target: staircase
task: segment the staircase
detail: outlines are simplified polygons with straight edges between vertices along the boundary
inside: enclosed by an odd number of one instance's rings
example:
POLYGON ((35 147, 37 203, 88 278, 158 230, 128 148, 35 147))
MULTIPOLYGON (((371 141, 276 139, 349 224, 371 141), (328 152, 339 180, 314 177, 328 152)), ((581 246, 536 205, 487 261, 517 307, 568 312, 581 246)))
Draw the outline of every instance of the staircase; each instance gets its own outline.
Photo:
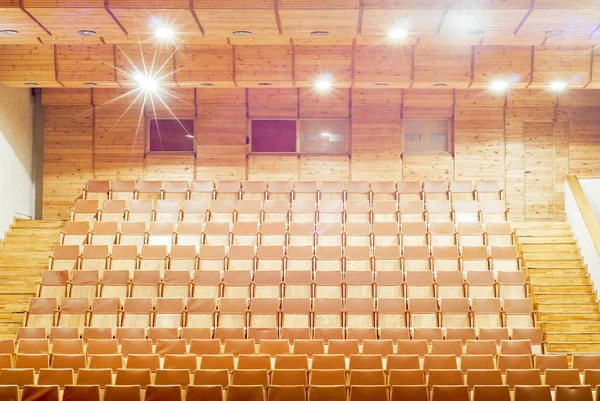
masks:
POLYGON ((547 353, 577 353, 600 352, 600 311, 593 286, 579 252, 578 246, 567 223, 558 221, 538 222, 529 222, 513 223, 517 237, 517 243, 524 262, 524 270, 530 282, 530 294, 538 313, 538 324, 542 329, 547 353))
POLYGON ((42 271, 48 268, 49 258, 53 251, 54 246, 58 244, 60 239, 60 232, 64 225, 64 221, 19 220, 15 220, 0 247, 0 338, 15 339, 17 328, 23 325, 23 316, 31 297, 35 296, 36 284, 41 279, 42 271))

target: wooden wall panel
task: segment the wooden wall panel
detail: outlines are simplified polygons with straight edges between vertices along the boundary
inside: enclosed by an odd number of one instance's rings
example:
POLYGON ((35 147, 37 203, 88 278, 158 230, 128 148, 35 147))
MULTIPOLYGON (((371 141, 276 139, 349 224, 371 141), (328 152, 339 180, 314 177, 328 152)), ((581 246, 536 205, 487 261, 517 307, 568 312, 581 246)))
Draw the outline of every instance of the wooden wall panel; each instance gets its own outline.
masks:
POLYGON ((43 194, 43 218, 48 219, 61 219, 65 220, 70 218, 70 209, 74 204, 74 200, 80 196, 87 181, 93 178, 93 162, 92 149, 94 116, 89 106, 46 106, 44 116, 44 147, 43 194))
POLYGON ((166 84, 173 83, 174 79, 173 71, 174 71, 173 53, 175 49, 171 46, 163 46, 156 44, 132 44, 115 46, 114 60, 116 69, 116 78, 118 83, 124 85, 138 85, 138 74, 159 79, 166 84))
POLYGON ((352 57, 353 51, 352 46, 331 46, 299 45, 294 47, 295 57, 295 81, 297 86, 306 87, 313 87, 316 81, 322 77, 330 77, 333 81, 333 85, 337 87, 350 87, 352 80, 352 57))
POLYGON ((21 86, 27 83, 36 83, 41 86, 48 87, 55 87, 60 86, 56 80, 55 75, 55 69, 54 50, 53 46, 44 45, 34 46, 23 45, 19 46, 14 46, 0 45, 0 73, 0 79, 6 86, 21 86))
POLYGON ((512 87, 524 87, 531 81, 532 61, 532 48, 525 46, 473 46, 473 87, 482 88, 487 88, 493 80, 506 80, 510 82, 512 87))
POLYGON ((505 192, 506 205, 509 210, 509 219, 518 221, 522 221, 525 217, 524 198, 524 150, 523 129, 524 125, 523 121, 515 120, 507 120, 505 126, 506 148, 506 185, 505 192))
MULTIPOLYGON (((92 102, 92 91, 89 89, 69 89, 58 88, 54 89, 45 89, 42 93, 42 105, 76 105, 80 106, 86 105, 91 106, 92 102)), ((91 112, 91 107, 88 108, 91 112)))
POLYGON ((406 181, 447 181, 452 180, 454 175, 453 166, 453 156, 449 153, 404 153, 402 157, 402 179, 406 181))
POLYGON ((535 48, 534 57, 534 63, 535 67, 533 75, 532 87, 547 87, 548 83, 554 81, 563 81, 568 83, 570 88, 583 88, 590 80, 590 70, 592 51, 592 47, 580 46, 539 46, 535 48))
POLYGON ((373 87, 377 83, 387 83, 390 87, 401 88, 409 87, 413 77, 412 65, 413 59, 413 48, 408 46, 385 46, 366 45, 362 46, 357 46, 355 50, 355 87, 360 88, 366 88, 373 87))
POLYGON ((403 117, 413 119, 446 119, 452 117, 453 113, 454 98, 454 94, 453 90, 414 89, 413 89, 404 90, 403 117))
POLYGON ((82 86, 86 82, 93 82, 107 86, 117 86, 114 66, 115 62, 114 55, 114 45, 100 44, 98 45, 60 45, 56 46, 56 54, 57 76, 58 81, 66 85, 75 87, 82 86))
POLYGON ((300 159, 295 155, 249 155, 248 160, 248 180, 299 180, 300 164, 300 159))
POLYGON ((168 87, 147 99, 145 111, 149 118, 155 119, 156 118, 173 119, 177 118, 182 119, 193 119, 196 113, 195 96, 195 88, 188 88, 168 87))
POLYGON ((324 119, 331 118, 335 119, 340 118, 347 118, 349 115, 350 99, 350 90, 341 88, 334 89, 329 93, 320 93, 314 89, 302 88, 299 91, 299 116, 302 118, 319 118, 324 119))
POLYGON ((298 115, 298 90, 293 87, 288 89, 248 89, 248 114, 250 118, 296 118, 298 115))
POLYGON ((169 180, 176 181, 180 180, 187 181, 192 181, 194 178, 194 168, 195 162, 193 154, 187 154, 183 155, 164 153, 149 153, 144 160, 144 178, 148 180, 169 180))
POLYGON ((293 68, 292 57, 292 46, 235 46, 235 80, 249 86, 258 86, 259 83, 269 83, 273 86, 278 87, 292 87, 292 72, 293 68))
POLYGON ((565 111, 568 122, 568 151, 569 173, 581 176, 598 177, 600 170, 600 158, 597 157, 600 152, 600 135, 598 135, 600 128, 600 108, 583 108, 577 109, 573 108, 565 111))
POLYGON ((214 86, 225 87, 230 87, 234 86, 233 77, 233 50, 231 46, 225 45, 220 46, 216 45, 186 45, 178 48, 175 57, 175 80, 179 85, 192 86, 196 86, 206 82, 211 82, 214 86))
POLYGON ((471 79, 471 46, 433 46, 422 45, 415 46, 414 77, 416 87, 432 88, 435 83, 455 83, 456 87, 467 87, 471 79))
POLYGON ((568 131, 568 123, 559 121, 554 124, 554 208, 554 218, 560 220, 565 220, 565 188, 564 183, 567 177, 569 168, 568 163, 568 148, 569 144, 568 131))
POLYGON ((350 180, 350 170, 349 157, 346 155, 300 155, 300 180, 321 180, 324 176, 331 180, 350 180))
POLYGON ((524 177, 525 218, 528 220, 546 220, 554 218, 554 208, 555 204, 554 195, 554 124, 551 122, 524 122, 524 163, 525 173, 524 177))

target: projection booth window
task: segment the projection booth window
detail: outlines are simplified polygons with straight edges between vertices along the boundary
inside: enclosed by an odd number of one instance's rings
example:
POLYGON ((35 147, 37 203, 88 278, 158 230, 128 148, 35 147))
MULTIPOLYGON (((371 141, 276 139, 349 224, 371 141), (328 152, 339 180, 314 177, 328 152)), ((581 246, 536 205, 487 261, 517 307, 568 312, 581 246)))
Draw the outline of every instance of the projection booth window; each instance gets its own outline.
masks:
POLYGON ((252 130, 252 135, 251 152, 279 153, 296 152, 296 120, 253 120, 251 128, 252 130))
POLYGON ((347 153, 346 141, 348 128, 348 120, 301 120, 300 131, 300 149, 302 153, 347 153))
POLYGON ((403 120, 404 140, 404 150, 407 152, 449 152, 449 147, 448 140, 449 120, 403 120))
POLYGON ((184 120, 162 119, 157 120, 150 120, 149 148, 150 152, 194 152, 194 119, 184 120))

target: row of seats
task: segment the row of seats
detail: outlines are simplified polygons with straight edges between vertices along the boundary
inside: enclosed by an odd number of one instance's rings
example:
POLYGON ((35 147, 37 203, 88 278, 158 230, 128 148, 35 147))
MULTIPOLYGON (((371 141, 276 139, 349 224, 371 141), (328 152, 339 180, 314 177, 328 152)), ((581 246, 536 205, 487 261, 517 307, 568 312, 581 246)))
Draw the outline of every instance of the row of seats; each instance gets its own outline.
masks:
POLYGON ((426 270, 449 271, 485 271, 489 270, 504 271, 517 271, 521 269, 521 261, 515 246, 441 246, 375 246, 372 251, 369 246, 302 246, 277 246, 261 245, 257 247, 250 245, 172 245, 170 249, 167 245, 139 245, 83 245, 82 253, 79 245, 66 245, 56 246, 50 261, 50 270, 104 270, 109 268, 113 270, 196 270, 291 270, 380 271, 421 271, 426 270))
POLYGON ((129 270, 104 270, 102 276, 95 270, 74 270, 70 273, 66 270, 48 270, 43 272, 42 279, 37 293, 38 297, 55 297, 59 302, 63 297, 86 298, 91 301, 94 297, 117 297, 122 300, 127 297, 199 297, 245 296, 249 298, 271 298, 294 297, 325 298, 335 297, 342 298, 436 297, 443 298, 527 298, 528 288, 523 271, 508 272, 500 271, 495 278, 494 271, 476 272, 444 271, 435 272, 427 271, 386 271, 375 273, 368 271, 350 271, 343 273, 339 271, 288 271, 282 278, 281 271, 261 270, 255 272, 230 270, 222 273, 215 271, 198 271, 194 272, 171 270, 135 270, 132 276, 129 270))
MULTIPOLYGON (((467 385, 433 385, 430 390, 426 385, 395 385, 391 386, 381 385, 312 385, 308 386, 296 385, 230 385, 225 392, 221 385, 188 385, 183 392, 181 385, 148 385, 143 388, 139 385, 105 385, 104 390, 98 385, 65 385, 62 401, 100 401, 102 391, 104 401, 260 401, 361 401, 367 399, 375 401, 496 401, 553 401, 551 387, 546 385, 527 386, 516 385, 513 397, 507 385, 476 385, 471 391, 467 385)), ((0 398, 9 401, 59 401, 61 392, 58 386, 46 385, 25 385, 19 398, 19 386, 0 386, 0 398)), ((557 385, 555 393, 554 401, 593 401, 592 386, 579 386, 557 385)))
POLYGON ((120 226, 115 222, 94 222, 92 229, 88 221, 68 221, 61 235, 61 245, 74 245, 93 244, 97 245, 130 244, 164 244, 168 246, 175 243, 187 243, 195 245, 312 245, 381 246, 392 245, 415 246, 422 245, 443 246, 460 244, 462 246, 501 246, 512 245, 514 241, 514 234, 508 222, 492 223, 459 223, 457 228, 452 222, 437 222, 428 224, 424 222, 406 222, 399 225, 395 222, 357 223, 348 223, 344 229, 341 223, 317 223, 316 228, 313 223, 291 223, 288 228, 282 223, 263 223, 260 227, 258 222, 236 222, 232 224, 221 222, 193 223, 151 222, 148 227, 144 222, 125 222, 120 226))
POLYGON ((290 205, 287 201, 269 200, 263 202, 251 200, 230 201, 214 200, 208 205, 206 201, 198 200, 159 200, 155 202, 151 200, 132 200, 128 206, 124 200, 106 200, 102 203, 97 200, 86 200, 80 199, 76 201, 71 220, 76 221, 141 221, 145 222, 156 221, 190 221, 203 222, 207 220, 225 222, 241 221, 270 222, 336 222, 345 223, 390 221, 417 222, 421 221, 436 222, 475 222, 506 221, 507 211, 503 200, 490 200, 479 203, 475 201, 428 201, 424 203, 419 201, 376 200, 371 204, 367 201, 321 201, 317 204, 312 201, 294 200, 290 205))
POLYGON ((474 183, 467 181, 427 181, 423 183, 416 181, 376 181, 372 182, 360 181, 296 181, 219 181, 215 183, 211 181, 139 181, 130 181, 116 180, 112 183, 108 181, 92 181, 87 183, 84 193, 84 199, 209 199, 289 199, 303 199, 307 200, 328 199, 384 199, 394 196, 394 198, 420 199, 502 199, 502 191, 497 181, 478 181, 474 183))

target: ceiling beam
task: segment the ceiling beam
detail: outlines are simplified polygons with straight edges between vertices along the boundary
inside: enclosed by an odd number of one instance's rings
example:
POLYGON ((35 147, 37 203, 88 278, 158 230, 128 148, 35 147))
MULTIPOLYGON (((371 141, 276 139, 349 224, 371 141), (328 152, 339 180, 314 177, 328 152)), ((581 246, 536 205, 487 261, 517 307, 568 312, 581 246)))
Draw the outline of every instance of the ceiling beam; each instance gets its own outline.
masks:
POLYGON ((513 33, 514 36, 518 35, 517 34, 524 24, 533 11, 535 6, 535 0, 531 0, 530 7, 528 11, 523 18, 519 23, 515 29, 513 33))

